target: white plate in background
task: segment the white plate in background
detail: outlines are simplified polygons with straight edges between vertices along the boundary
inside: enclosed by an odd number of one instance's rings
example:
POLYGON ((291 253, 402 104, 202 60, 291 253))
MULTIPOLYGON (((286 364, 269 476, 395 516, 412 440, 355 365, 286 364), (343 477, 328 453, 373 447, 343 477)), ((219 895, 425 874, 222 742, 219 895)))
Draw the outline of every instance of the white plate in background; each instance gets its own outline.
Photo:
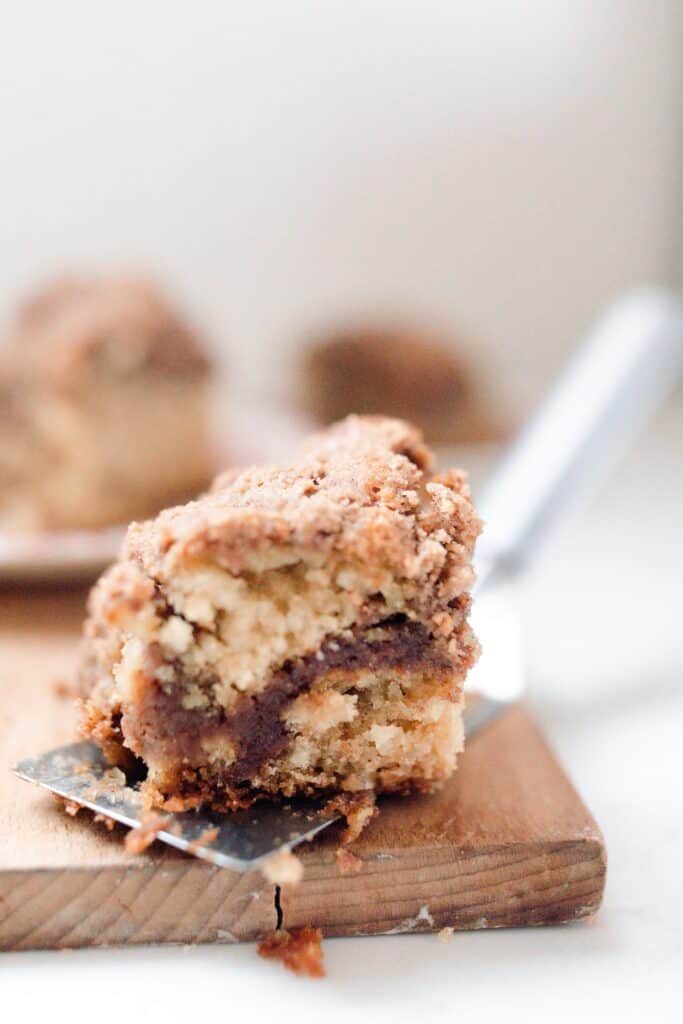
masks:
MULTIPOLYGON (((93 580, 116 558, 126 531, 126 524, 101 528, 24 532, 0 531, 0 584, 84 583, 93 580)), ((236 465, 241 466, 258 462, 271 463, 282 461, 295 451, 300 441, 316 428, 311 422, 292 412, 258 401, 235 403, 228 403, 217 432, 220 455, 217 461, 217 471, 236 465)))
POLYGON ((125 525, 92 530, 72 530, 26 533, 0 533, 0 583, 27 583, 82 582, 95 577, 115 559, 125 533, 125 525))

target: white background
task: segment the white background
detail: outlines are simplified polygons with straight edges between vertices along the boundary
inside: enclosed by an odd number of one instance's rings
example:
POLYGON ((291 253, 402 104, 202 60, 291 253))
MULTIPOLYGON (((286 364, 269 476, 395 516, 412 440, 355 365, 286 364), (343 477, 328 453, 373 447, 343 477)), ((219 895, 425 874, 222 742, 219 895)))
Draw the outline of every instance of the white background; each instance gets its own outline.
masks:
POLYGON ((5 253, 0 268, 0 317, 20 292, 65 266, 128 265, 151 269, 174 288, 231 361, 238 389, 271 389, 280 382, 280 354, 339 315, 378 310, 425 317, 461 330, 504 375, 534 394, 602 304, 625 287, 670 278, 680 245, 683 99, 683 4, 678 0, 411 0, 241 0, 134 0, 106 3, 87 0, 4 2, 0 35, 0 228, 5 253))

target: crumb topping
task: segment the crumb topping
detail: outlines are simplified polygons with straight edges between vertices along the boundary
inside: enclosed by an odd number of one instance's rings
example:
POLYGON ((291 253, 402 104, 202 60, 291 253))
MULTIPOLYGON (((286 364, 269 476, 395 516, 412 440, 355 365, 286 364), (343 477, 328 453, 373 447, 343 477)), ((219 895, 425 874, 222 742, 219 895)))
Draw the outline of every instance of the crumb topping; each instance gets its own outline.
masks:
POLYGON ((273 567, 268 557, 296 561, 302 551, 315 552, 327 560, 338 555, 369 567, 383 567, 414 583, 416 599, 420 591, 442 603, 470 588, 473 578, 469 557, 481 526, 473 509, 465 474, 460 469, 433 476, 427 472, 432 459, 416 429, 401 421, 378 417, 350 417, 308 442, 299 461, 284 467, 256 467, 217 477, 209 494, 191 503, 165 510, 155 520, 131 524, 122 552, 122 561, 143 571, 145 578, 164 586, 178 571, 206 561, 235 573, 273 567))

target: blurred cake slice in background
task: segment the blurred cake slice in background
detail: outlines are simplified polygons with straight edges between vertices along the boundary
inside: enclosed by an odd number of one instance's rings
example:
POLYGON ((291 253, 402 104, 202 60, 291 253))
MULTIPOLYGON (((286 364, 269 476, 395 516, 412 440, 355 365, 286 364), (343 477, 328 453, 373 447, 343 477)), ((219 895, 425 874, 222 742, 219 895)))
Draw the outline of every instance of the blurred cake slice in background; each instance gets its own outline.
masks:
POLYGON ((467 357, 426 333, 406 328, 370 326, 339 332, 310 345, 303 355, 301 389, 303 406, 322 423, 332 422, 350 413, 396 416, 410 420, 420 427, 427 441, 438 444, 466 444, 501 440, 507 433, 504 420, 494 407, 494 399, 486 393, 467 357))
POLYGON ((138 277, 108 276, 59 280, 33 296, 19 310, 0 349, 0 528, 7 530, 51 530, 105 526, 151 515, 167 504, 190 497, 205 486, 215 469, 213 463, 210 386, 212 371, 208 356, 192 328, 179 316, 153 284, 138 277))

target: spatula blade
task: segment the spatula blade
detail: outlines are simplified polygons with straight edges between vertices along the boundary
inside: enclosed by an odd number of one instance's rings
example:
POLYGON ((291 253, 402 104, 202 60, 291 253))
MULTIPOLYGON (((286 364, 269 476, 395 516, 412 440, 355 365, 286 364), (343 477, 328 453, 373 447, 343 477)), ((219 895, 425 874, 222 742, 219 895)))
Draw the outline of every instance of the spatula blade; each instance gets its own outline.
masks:
MULTIPOLYGON (((278 804, 262 801, 245 810, 223 814, 205 812, 161 813, 165 825, 155 837, 176 848, 207 860, 218 866, 237 871, 256 869, 273 853, 282 848, 292 848, 311 838, 338 818, 337 814, 326 813, 320 803, 296 801, 278 804), (217 834, 205 842, 207 834, 212 835, 215 829, 217 834)), ((25 759, 16 766, 15 773, 24 780, 35 783, 62 797, 132 828, 144 826, 144 810, 137 792, 126 785, 123 775, 104 761, 101 751, 92 743, 84 741, 59 748, 35 758, 25 759)))

